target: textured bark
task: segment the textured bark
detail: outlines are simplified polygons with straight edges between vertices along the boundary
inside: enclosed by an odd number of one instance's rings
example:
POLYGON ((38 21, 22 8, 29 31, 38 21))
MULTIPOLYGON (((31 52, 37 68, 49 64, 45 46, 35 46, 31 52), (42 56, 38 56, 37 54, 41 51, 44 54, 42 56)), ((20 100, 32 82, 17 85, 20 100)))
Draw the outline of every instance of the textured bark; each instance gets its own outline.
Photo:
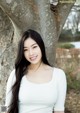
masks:
POLYGON ((6 82, 9 72, 10 74, 10 71, 13 67, 13 63, 14 57, 15 55, 13 49, 14 51, 14 48, 12 44, 13 39, 14 31, 12 24, 11 24, 9 19, 8 18, 3 12, 0 8, 0 103, 4 101, 5 93, 5 89, 4 91, 6 82), (13 54, 12 52, 13 50, 13 54))
MULTIPOLYGON (((27 30, 27 29, 31 28, 38 31, 42 36, 46 46, 46 50, 48 59, 51 64, 54 65, 55 63, 55 55, 56 45, 60 34, 63 26, 73 4, 74 3, 68 4, 69 3, 63 4, 61 2, 56 6, 50 5, 50 4, 49 0, 0 0, 0 8, 1 6, 0 13, 0 86, 1 84, 3 86, 1 90, 1 86, 0 87, 0 93, 1 93, 3 89, 7 79, 11 70, 13 69, 14 65, 14 61, 16 56, 17 46, 18 42, 23 31, 27 30), (4 79, 3 77, 5 77, 5 81, 4 79)), ((0 99, 2 100, 3 103, 2 97, 4 97, 4 93, 2 94, 0 94, 1 95, 0 99)), ((5 91, 4 89, 3 93, 5 91)))

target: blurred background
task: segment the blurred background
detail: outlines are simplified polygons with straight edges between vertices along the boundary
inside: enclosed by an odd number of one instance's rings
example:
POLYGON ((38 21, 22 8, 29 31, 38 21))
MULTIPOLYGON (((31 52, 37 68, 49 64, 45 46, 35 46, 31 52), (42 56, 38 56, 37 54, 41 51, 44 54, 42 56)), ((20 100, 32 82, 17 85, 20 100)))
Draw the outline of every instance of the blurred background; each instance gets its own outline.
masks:
POLYGON ((68 84, 68 92, 66 102, 66 106, 68 109, 67 113, 80 113, 80 1, 77 0, 73 7, 72 6, 71 12, 70 12, 62 31, 61 36, 60 34, 59 40, 57 45, 56 54, 56 66, 57 66, 65 70, 67 76, 68 84))

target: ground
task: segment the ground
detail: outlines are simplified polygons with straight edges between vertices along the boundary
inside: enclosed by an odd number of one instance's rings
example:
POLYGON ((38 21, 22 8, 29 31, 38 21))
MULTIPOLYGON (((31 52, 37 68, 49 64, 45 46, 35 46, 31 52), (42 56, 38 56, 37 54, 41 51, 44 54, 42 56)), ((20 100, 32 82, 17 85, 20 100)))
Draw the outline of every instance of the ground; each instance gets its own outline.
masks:
POLYGON ((66 110, 67 108, 66 113, 80 113, 80 91, 76 91, 72 90, 67 93, 66 104, 66 110))

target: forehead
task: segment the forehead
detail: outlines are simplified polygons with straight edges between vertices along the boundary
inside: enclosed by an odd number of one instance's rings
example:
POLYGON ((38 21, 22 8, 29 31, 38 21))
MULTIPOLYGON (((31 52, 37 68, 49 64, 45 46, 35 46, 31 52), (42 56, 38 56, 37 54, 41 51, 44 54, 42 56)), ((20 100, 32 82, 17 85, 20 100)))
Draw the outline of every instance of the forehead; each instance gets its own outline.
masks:
POLYGON ((29 38, 25 40, 24 43, 24 47, 29 47, 35 44, 36 45, 37 44, 36 41, 31 38, 29 38))

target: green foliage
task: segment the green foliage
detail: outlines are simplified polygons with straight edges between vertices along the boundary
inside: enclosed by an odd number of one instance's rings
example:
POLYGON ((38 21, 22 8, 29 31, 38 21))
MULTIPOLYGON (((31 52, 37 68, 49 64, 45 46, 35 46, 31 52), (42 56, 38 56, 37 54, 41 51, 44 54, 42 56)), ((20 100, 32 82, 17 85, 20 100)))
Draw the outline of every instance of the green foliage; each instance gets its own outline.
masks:
POLYGON ((80 80, 76 80, 76 78, 70 75, 69 74, 68 72, 66 73, 67 77, 67 83, 68 91, 72 90, 79 91, 80 91, 80 80))
POLYGON ((70 42, 80 41, 80 32, 78 31, 75 32, 77 33, 73 35, 71 31, 72 30, 67 30, 63 29, 61 34, 59 38, 59 42, 67 42, 65 41, 70 42))
POLYGON ((60 48, 71 49, 69 48, 74 48, 76 47, 72 44, 68 43, 59 43, 58 47, 60 48))

